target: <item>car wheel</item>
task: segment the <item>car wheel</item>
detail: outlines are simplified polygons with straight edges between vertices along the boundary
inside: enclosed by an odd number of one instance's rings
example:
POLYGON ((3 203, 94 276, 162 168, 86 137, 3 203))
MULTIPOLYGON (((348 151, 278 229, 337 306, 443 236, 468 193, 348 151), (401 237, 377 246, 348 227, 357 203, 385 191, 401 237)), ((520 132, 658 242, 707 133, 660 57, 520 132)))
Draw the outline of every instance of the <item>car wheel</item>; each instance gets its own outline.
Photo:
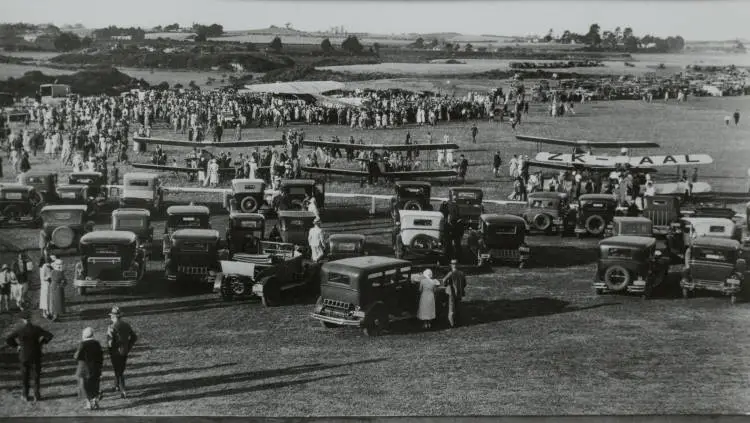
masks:
POLYGON ((231 277, 229 282, 229 286, 231 290, 231 294, 234 296, 242 296, 246 294, 247 288, 245 284, 240 278, 236 277, 231 277))
POLYGON ((552 220, 550 216, 545 214, 537 214, 532 220, 534 228, 540 231, 545 232, 551 228, 552 224, 552 220))
POLYGON ((249 213, 253 213, 257 211, 259 205, 256 199, 252 196, 248 196, 243 198, 240 204, 240 209, 244 212, 249 213))
POLYGON ((376 311, 373 316, 368 318, 368 320, 364 326, 363 331, 366 336, 372 337, 381 335, 383 331, 387 326, 387 316, 383 313, 376 311))
POLYGON ((404 204, 403 208, 404 210, 417 211, 422 210, 422 207, 418 201, 414 200, 409 200, 404 204))
POLYGON ((79 296, 83 296, 87 295, 87 291, 86 287, 78 287, 77 290, 77 292, 79 296))
POLYGON ((606 225, 604 220, 601 216, 597 215, 592 215, 587 218, 584 226, 587 232, 592 235, 597 236, 602 234, 606 225))
POLYGON ((628 270, 621 266, 612 266, 605 271, 604 280, 607 285, 608 289, 616 292, 624 290, 630 283, 632 278, 628 270))
POLYGON ((221 299, 226 302, 234 300, 233 299, 233 295, 230 283, 228 280, 229 278, 224 277, 221 282, 220 291, 221 299))
POLYGON ((274 307, 279 304, 281 295, 276 284, 276 278, 272 276, 262 279, 263 293, 261 297, 261 301, 264 307, 274 307))

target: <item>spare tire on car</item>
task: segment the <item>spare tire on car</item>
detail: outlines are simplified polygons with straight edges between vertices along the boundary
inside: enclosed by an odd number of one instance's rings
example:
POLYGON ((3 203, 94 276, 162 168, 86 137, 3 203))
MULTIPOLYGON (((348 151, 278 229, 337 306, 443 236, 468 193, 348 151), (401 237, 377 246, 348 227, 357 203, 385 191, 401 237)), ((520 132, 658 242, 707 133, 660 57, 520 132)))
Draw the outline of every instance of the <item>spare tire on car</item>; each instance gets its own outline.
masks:
POLYGON ((628 270, 621 266, 616 265, 608 268, 605 273, 604 277, 604 281, 610 291, 616 292, 623 291, 630 283, 632 278, 628 270))
POLYGON ((546 231, 550 229, 552 225, 552 219, 549 215, 543 214, 539 214, 534 217, 532 222, 535 228, 540 231, 546 231))
POLYGON ((62 249, 71 247, 75 238, 75 232, 70 228, 66 226, 62 226, 55 229, 52 233, 51 237, 51 241, 54 246, 62 249))
POLYGON ((606 225, 605 221, 603 217, 599 215, 591 215, 586 219, 585 224, 585 228, 587 232, 593 235, 599 235, 603 233, 606 225))

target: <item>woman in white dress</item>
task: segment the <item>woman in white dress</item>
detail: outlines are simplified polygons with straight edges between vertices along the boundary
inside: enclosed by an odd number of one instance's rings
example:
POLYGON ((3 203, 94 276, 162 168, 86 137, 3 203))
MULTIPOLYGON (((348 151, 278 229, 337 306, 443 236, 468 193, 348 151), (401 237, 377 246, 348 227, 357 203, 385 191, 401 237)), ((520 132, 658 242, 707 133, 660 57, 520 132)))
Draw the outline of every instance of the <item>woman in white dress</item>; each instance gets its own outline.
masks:
POLYGON ((440 282, 433 278, 432 270, 428 269, 423 272, 423 277, 420 283, 420 294, 419 305, 417 314, 417 318, 423 322, 423 327, 428 330, 431 326, 431 322, 436 318, 435 289, 440 286, 440 282))
POLYGON ((39 267, 40 275, 40 287, 39 308, 41 311, 44 318, 49 318, 49 286, 51 278, 52 268, 50 262, 56 260, 56 256, 51 256, 46 260, 46 252, 43 252, 39 267))
POLYGON ((218 183, 219 179, 219 166, 216 159, 212 159, 208 167, 208 182, 212 187, 216 187, 218 183))

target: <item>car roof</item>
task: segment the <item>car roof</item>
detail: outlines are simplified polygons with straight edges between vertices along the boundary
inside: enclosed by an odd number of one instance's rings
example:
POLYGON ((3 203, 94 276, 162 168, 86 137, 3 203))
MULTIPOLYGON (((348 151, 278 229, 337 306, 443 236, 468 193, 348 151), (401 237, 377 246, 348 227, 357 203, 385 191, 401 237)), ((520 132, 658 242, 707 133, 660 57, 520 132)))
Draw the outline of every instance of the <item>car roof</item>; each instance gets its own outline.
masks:
POLYGON ((522 217, 508 214, 480 214, 480 219, 486 222, 491 224, 498 223, 512 223, 523 224, 525 227, 525 221, 522 217))
POLYGON ((528 194, 529 199, 533 198, 556 199, 562 198, 567 195, 563 193, 552 192, 544 191, 539 191, 541 192, 536 192, 528 194))
POLYGON ((167 214, 171 215, 184 214, 204 214, 208 215, 210 212, 208 207, 200 205, 174 205, 167 208, 167 214))
POLYGON ((73 172, 68 176, 96 176, 100 177, 104 175, 100 172, 90 171, 82 171, 78 172, 73 172))
POLYGON ((616 201, 616 199, 614 195, 606 194, 600 194, 602 193, 597 194, 593 193, 595 194, 586 194, 579 196, 579 200, 599 200, 616 201))
POLYGON ((698 237, 693 240, 693 246, 700 247, 713 247, 724 248, 739 249, 741 245, 737 240, 726 238, 721 238, 715 237, 705 236, 703 237, 698 237))
POLYGON ((361 256, 357 257, 347 258, 326 263, 322 266, 322 270, 341 272, 345 272, 351 274, 364 270, 373 272, 382 269, 397 267, 412 267, 412 262, 391 257, 375 256, 361 256))
POLYGON ((428 182, 422 181, 397 181, 393 184, 397 187, 410 186, 429 187, 432 185, 428 182))
POLYGON ((366 239, 366 236, 361 234, 333 234, 329 236, 329 241, 332 240, 346 241, 348 240, 357 241, 361 241, 366 239))
POLYGON ((415 217, 436 218, 445 218, 444 214, 438 211, 413 210, 399 210, 399 217, 415 217))
POLYGON ((130 173, 127 173, 123 176, 124 180, 139 179, 147 179, 149 180, 154 179, 158 179, 158 174, 156 173, 142 172, 134 172, 130 173))
POLYGON ((41 212, 50 211, 67 211, 74 210, 81 211, 85 212, 89 207, 85 205, 47 205, 42 208, 41 212))
POLYGON ((681 219, 694 224, 720 224, 725 225, 729 224, 731 225, 735 225, 735 222, 731 219, 715 217, 685 217, 681 219))
POLYGON ((315 217, 314 213, 309 211, 295 210, 281 210, 276 213, 280 217, 291 217, 304 218, 315 217))
POLYGON ((313 185, 317 182, 316 181, 312 179, 290 179, 286 180, 282 180, 281 183, 282 186, 289 185, 313 185))
POLYGON ((265 218, 262 214, 256 213, 248 213, 242 212, 232 211, 229 216, 231 218, 249 218, 257 220, 265 220, 265 218))
POLYGON ((219 236, 218 231, 211 229, 180 229, 171 234, 171 239, 197 238, 203 240, 218 240, 219 236))
POLYGON ((127 245, 135 242, 137 239, 136 235, 132 232, 128 231, 103 230, 101 231, 96 231, 90 232, 82 236, 80 240, 81 244, 105 242, 121 245, 127 245))
POLYGON ((646 237, 625 235, 621 235, 603 239, 599 243, 600 246, 617 246, 630 247, 634 246, 639 247, 648 247, 656 243, 656 239, 652 237, 646 237))
POLYGON ((30 191, 34 189, 34 187, 27 185, 15 183, 10 183, 12 184, 0 184, 0 191, 6 190, 13 191, 30 191))
POLYGON ((265 181, 262 179, 255 179, 243 178, 239 178, 237 179, 233 179, 230 181, 234 184, 235 183, 261 183, 265 184, 265 181))
POLYGON ((118 208, 113 211, 112 215, 127 215, 150 216, 150 211, 146 209, 138 208, 118 208))
POLYGON ((651 223, 653 222, 649 219, 645 217, 639 216, 636 217, 632 216, 617 216, 613 218, 613 221, 618 222, 632 222, 647 223, 651 223))
POLYGON ((56 172, 48 171, 30 170, 22 174, 25 176, 44 176, 55 175, 56 177, 57 173, 56 172))

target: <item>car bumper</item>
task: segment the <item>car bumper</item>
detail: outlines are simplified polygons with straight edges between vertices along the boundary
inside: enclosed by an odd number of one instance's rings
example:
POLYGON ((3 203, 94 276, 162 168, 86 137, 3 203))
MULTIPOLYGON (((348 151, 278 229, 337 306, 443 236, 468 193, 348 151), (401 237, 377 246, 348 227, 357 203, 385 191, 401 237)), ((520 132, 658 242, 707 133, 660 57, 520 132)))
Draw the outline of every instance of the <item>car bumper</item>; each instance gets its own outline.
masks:
MULTIPOLYGON (((637 279, 625 288, 625 292, 629 293, 640 294, 644 293, 646 289, 647 284, 645 280, 641 279, 637 279)), ((600 290, 604 292, 611 292, 605 282, 601 281, 594 281, 593 286, 596 290, 600 290)), ((622 292, 621 290, 616 292, 622 292)))
POLYGON ((725 295, 732 295, 739 294, 742 289, 742 283, 738 280, 730 280, 734 282, 713 281, 689 280, 683 278, 680 282, 680 287, 689 291, 698 290, 702 290, 722 293, 725 295))
POLYGON ((490 259, 518 261, 524 261, 530 259, 530 252, 521 252, 517 249, 491 249, 479 253, 479 257, 483 259, 490 259))
POLYGON ((314 319, 324 322, 334 324, 341 326, 357 326, 357 327, 361 326, 361 320, 341 318, 326 315, 317 313, 312 313, 310 316, 314 319))
POLYGON ((91 279, 74 279, 74 286, 77 288, 129 288, 136 287, 139 281, 138 279, 119 280, 109 281, 111 280, 91 279))
POLYGON ((574 230, 575 233, 578 234, 586 234, 588 232, 585 228, 581 227, 576 227, 574 230))

